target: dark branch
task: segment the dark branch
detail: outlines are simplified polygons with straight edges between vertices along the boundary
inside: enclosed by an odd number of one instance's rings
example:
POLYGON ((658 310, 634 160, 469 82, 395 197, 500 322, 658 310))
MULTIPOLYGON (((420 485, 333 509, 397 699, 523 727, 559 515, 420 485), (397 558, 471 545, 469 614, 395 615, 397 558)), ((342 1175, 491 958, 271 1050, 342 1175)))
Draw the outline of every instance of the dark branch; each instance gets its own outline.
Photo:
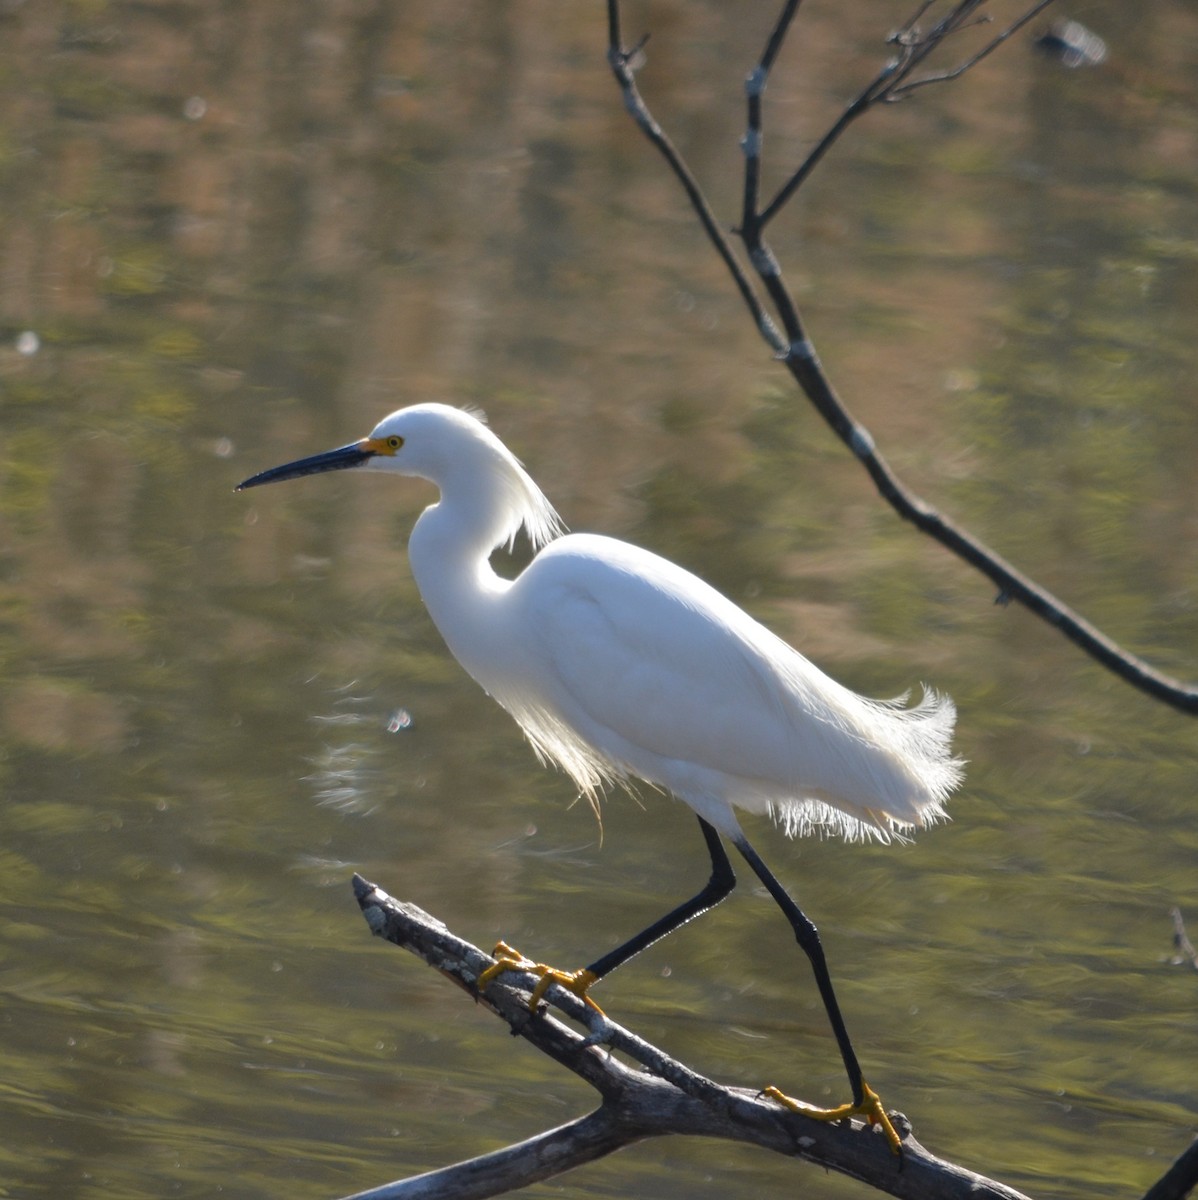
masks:
POLYGON ((1124 649, 985 545, 904 486, 877 450, 871 435, 852 417, 825 375, 774 253, 764 238, 764 231, 849 126, 877 104, 897 99, 919 87, 956 78, 985 58, 1054 1, 1037 0, 1018 19, 958 66, 935 76, 911 77, 947 39, 976 23, 986 0, 962 0, 924 33, 919 23, 935 4, 922 1, 909 21, 891 38, 897 52, 832 125, 764 210, 758 210, 764 134, 762 105, 768 79, 799 6, 798 0, 786 0, 759 62, 747 79, 748 121, 742 144, 746 158, 741 221, 738 232, 774 313, 769 313, 690 171, 651 114, 637 89, 628 53, 621 47, 618 0, 608 0, 610 46, 608 57, 631 115, 666 159, 731 276, 761 334, 832 429, 863 464, 881 494, 899 514, 986 575, 996 585, 998 602, 1017 601, 1058 629, 1095 660, 1137 688, 1183 712, 1198 714, 1198 690, 1156 669, 1124 649))

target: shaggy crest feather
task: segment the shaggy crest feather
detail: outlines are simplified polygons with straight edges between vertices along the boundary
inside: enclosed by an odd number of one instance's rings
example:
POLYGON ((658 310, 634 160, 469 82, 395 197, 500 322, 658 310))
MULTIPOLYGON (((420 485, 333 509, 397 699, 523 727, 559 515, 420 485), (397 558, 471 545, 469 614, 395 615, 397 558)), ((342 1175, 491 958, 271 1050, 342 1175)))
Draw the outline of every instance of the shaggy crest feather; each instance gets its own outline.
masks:
POLYGON ((502 478, 502 490, 508 515, 506 533, 502 542, 511 550, 522 527, 535 552, 566 532, 566 527, 552 505, 528 474, 519 460, 511 452, 508 467, 502 478))
POLYGON ((455 422, 464 433, 478 439, 489 454, 475 465, 491 486, 501 533, 497 544, 504 544, 510 551, 522 527, 535 551, 566 532, 565 526, 553 506, 525 469, 522 463, 490 429, 484 412, 472 406, 456 407, 430 404, 399 411, 410 412, 417 408, 444 410, 443 414, 460 415, 465 421, 455 422))

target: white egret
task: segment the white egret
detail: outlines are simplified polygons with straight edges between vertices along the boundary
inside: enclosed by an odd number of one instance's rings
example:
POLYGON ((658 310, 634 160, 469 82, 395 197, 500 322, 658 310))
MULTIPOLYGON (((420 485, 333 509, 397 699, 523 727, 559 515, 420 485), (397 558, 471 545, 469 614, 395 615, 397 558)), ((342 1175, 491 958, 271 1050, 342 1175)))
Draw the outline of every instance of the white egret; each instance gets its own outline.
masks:
MULTIPOLYGON (((553 507, 510 451, 476 414, 441 404, 420 404, 392 413, 361 441, 259 473, 239 486, 243 488, 348 467, 420 477, 438 486, 441 498, 420 515, 408 540, 411 570, 427 609, 453 655, 477 682, 516 719, 540 758, 558 764, 591 799, 604 785, 638 778, 672 793, 696 811, 710 858, 712 876, 701 892, 581 971, 565 972, 531 962, 500 942, 495 963, 477 982, 481 992, 504 970, 528 970, 541 977, 531 1000, 534 1007, 551 983, 559 983, 593 1005, 587 990, 610 971, 727 896, 736 882, 722 837, 735 846, 784 913, 811 965, 848 1074, 853 1101, 832 1110, 802 1110, 829 1120, 857 1113, 883 1128, 897 1152, 900 1142, 876 1095, 865 1083, 839 1008, 816 929, 746 840, 734 810, 774 815, 790 834, 816 831, 885 841, 945 817, 943 803, 961 779, 961 764, 949 751, 955 713, 951 700, 928 691, 915 707, 863 698, 840 685, 705 582, 661 557, 610 537, 565 533, 553 507), (500 577, 488 562, 493 549, 513 541, 522 526, 538 553, 514 581, 500 577)), ((771 1088, 768 1093, 792 1107, 801 1107, 771 1088)))

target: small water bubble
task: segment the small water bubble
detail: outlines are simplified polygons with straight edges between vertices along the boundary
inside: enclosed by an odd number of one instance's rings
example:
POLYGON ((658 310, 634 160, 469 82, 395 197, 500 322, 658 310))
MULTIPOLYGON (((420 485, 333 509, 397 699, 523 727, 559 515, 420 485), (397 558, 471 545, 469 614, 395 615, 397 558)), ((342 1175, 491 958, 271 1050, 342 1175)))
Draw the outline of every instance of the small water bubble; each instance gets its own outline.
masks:
POLYGON ((234 445, 231 439, 225 437, 221 437, 215 442, 214 452, 218 458, 225 459, 232 457, 234 450, 234 445))
POLYGON ((396 733, 410 728, 412 724, 412 718, 410 713, 406 709, 398 708, 389 718, 386 728, 388 733, 396 733))
POLYGON ((980 383, 980 376, 976 371, 966 368, 955 368, 946 372, 944 379, 944 389, 951 393, 963 393, 977 390, 980 383))

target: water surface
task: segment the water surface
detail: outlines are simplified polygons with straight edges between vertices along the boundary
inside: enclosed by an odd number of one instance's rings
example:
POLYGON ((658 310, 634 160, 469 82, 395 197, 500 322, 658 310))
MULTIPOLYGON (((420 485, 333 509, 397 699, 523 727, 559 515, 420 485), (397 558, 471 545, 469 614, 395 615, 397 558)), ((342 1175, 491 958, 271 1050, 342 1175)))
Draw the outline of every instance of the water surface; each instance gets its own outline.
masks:
MULTIPOLYGON (((624 535, 691 566, 859 691, 890 696, 926 680, 957 698, 968 779, 946 824, 902 848, 790 842, 761 822, 748 833, 819 924, 867 1076, 932 1150, 1044 1197, 1139 1195, 1194 1134, 1197 971, 1171 964, 1171 906, 1197 918, 1194 723, 1117 681, 894 517, 771 361, 660 165, 631 127, 605 69, 600 6, 414 3, 317 9, 258 4, 9 6, 0 43, 6 108, 0 133, 0 951, 3 967, 0 1183, 13 1196, 334 1196, 488 1150, 588 1110, 593 1098, 418 963, 369 938, 348 888, 356 869, 484 946, 500 936, 565 967, 588 961, 697 888, 707 865, 690 813, 665 798, 611 796, 598 823, 445 654, 408 575, 402 540, 430 492, 417 482, 329 476, 239 496, 231 488, 250 472, 363 435, 389 409, 427 398, 482 405, 573 527, 624 535)), ((1091 3, 1084 14, 1112 48, 1101 70, 1066 72, 1017 39, 967 81, 874 116, 843 142, 775 232, 775 243, 835 383, 910 484, 1137 653, 1187 678, 1198 674, 1198 413, 1193 402, 1198 291, 1198 19, 1186 6, 1091 3)), ((846 1090, 814 988, 783 921, 750 886, 603 984, 611 1014, 714 1078, 838 1102, 846 1090)), ((653 4, 629 11, 629 35, 652 28, 645 92, 734 224, 743 74, 760 48, 771 6, 653 4)), ((901 8, 807 8, 770 93, 770 148, 793 162, 879 61, 901 8)), ((862 1188, 744 1148, 677 1141, 641 1146, 529 1193, 724 1198, 814 1185, 824 1197, 861 1196, 862 1188)))

